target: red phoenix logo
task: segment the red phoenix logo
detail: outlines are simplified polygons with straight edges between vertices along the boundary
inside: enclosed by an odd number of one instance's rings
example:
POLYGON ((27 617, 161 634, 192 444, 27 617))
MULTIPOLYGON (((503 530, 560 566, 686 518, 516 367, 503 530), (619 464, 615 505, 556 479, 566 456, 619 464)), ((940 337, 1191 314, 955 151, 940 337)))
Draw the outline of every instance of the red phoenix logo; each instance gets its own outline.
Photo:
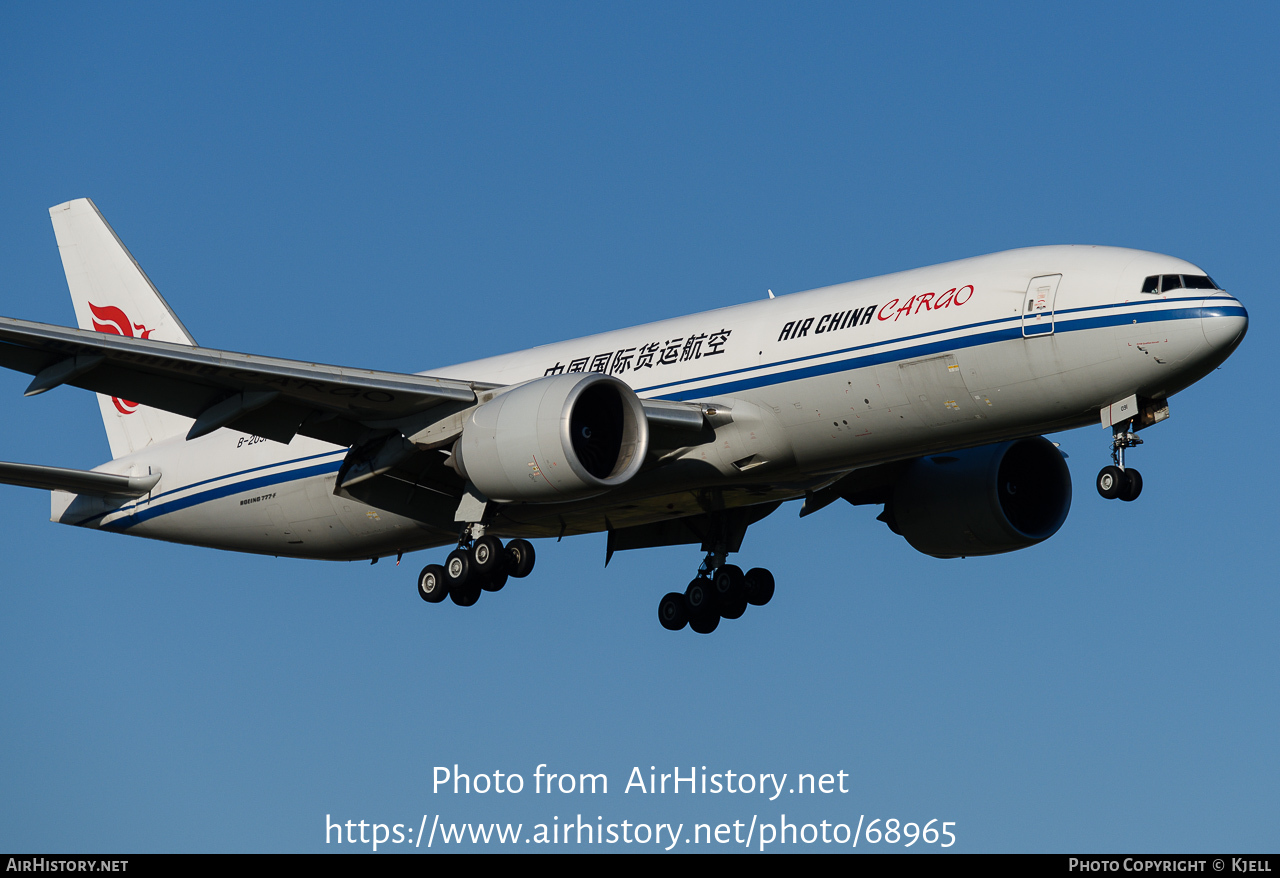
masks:
MULTIPOLYGON (((134 324, 122 310, 113 306, 99 306, 89 303, 93 318, 93 328, 99 332, 146 339, 153 330, 141 324, 134 324)), ((135 402, 112 396, 112 402, 120 413, 126 415, 134 413, 139 405, 135 402)))

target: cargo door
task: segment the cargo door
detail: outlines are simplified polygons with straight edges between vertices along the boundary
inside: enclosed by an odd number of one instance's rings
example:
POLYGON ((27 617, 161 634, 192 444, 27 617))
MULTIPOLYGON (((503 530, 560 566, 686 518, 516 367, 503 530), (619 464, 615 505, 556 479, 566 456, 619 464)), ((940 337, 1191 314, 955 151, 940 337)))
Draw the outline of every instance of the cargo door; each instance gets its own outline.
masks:
POLYGON ((917 411, 922 421, 929 426, 940 426, 957 422, 984 418, 985 414, 971 398, 958 363, 953 353, 922 360, 900 364, 899 368, 902 384, 913 410, 917 411))

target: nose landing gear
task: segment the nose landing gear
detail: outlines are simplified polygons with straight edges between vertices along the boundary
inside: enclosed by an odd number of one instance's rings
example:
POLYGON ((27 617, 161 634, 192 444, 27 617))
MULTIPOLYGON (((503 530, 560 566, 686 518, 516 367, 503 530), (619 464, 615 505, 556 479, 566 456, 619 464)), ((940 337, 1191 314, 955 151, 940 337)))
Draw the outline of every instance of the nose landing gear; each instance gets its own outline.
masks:
POLYGON ((1141 474, 1135 469, 1125 467, 1125 450, 1144 443, 1132 430, 1132 421, 1126 421, 1113 426, 1112 455, 1113 465, 1103 467, 1098 474, 1096 484, 1099 494, 1105 499, 1120 499, 1124 501, 1134 501, 1141 494, 1143 484, 1141 474))

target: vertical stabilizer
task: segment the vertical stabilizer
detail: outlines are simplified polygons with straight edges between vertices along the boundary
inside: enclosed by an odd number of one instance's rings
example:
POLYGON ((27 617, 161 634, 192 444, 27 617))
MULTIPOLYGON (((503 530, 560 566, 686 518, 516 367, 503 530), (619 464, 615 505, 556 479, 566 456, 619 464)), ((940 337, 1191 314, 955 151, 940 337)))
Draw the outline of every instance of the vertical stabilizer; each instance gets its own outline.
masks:
MULTIPOLYGON (((89 198, 77 199, 49 209, 79 328, 107 333, 191 345, 194 340, 89 198)), ((113 457, 118 458, 160 440, 185 433, 192 423, 191 419, 115 397, 97 395, 113 457)))

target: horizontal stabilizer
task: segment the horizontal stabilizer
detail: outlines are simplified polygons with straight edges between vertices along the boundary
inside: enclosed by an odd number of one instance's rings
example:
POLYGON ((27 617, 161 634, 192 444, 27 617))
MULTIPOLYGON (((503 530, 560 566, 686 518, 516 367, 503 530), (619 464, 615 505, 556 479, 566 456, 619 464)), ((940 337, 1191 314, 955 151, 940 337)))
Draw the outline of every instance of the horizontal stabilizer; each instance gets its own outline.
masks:
POLYGON ((0 462, 0 483, 10 484, 41 489, 93 495, 137 497, 148 493, 162 476, 157 471, 145 476, 130 476, 41 465, 6 462, 0 462))

